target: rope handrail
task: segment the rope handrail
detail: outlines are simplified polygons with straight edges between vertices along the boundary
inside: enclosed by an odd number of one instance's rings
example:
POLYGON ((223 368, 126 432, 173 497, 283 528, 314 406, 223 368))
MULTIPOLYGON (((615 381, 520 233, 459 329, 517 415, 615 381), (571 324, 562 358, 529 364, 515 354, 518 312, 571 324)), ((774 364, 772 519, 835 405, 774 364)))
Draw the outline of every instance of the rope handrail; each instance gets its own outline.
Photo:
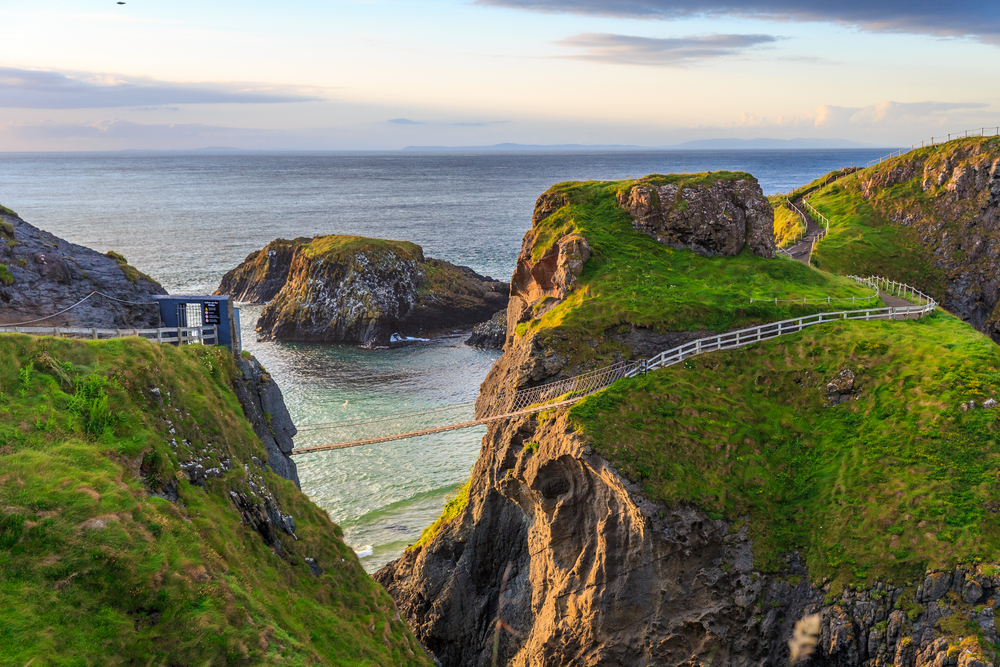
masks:
POLYGON ((454 430, 532 414, 574 404, 619 380, 678 363, 692 356, 719 350, 729 350, 801 331, 808 326, 839 321, 919 318, 934 311, 938 305, 932 298, 906 284, 880 277, 847 276, 852 280, 879 291, 883 288, 894 295, 924 302, 914 306, 873 308, 826 312, 778 321, 698 339, 662 352, 646 360, 620 362, 569 378, 513 392, 502 392, 476 400, 476 413, 471 419, 467 418, 444 424, 418 424, 424 428, 378 433, 370 430, 361 433, 370 437, 358 437, 359 426, 368 429, 397 422, 414 426, 420 418, 432 418, 446 411, 467 409, 471 406, 469 402, 370 419, 316 424, 309 432, 349 429, 352 437, 330 443, 293 448, 293 455, 373 444, 454 430))
POLYGON ((75 308, 94 296, 98 295, 117 302, 129 305, 151 306, 155 305, 155 302, 130 302, 119 299, 95 290, 90 293, 82 299, 70 306, 56 313, 32 320, 18 323, 11 323, 0 325, 4 327, 16 327, 43 321, 65 313, 75 308))

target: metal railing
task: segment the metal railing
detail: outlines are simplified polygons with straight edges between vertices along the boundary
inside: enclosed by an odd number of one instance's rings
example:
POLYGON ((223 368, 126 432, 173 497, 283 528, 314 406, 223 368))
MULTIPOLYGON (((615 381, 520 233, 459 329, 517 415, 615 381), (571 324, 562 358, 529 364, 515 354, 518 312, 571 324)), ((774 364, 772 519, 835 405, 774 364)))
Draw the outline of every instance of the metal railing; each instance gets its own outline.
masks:
POLYGON ((660 353, 650 359, 622 362, 562 380, 512 392, 501 392, 470 402, 361 420, 302 425, 297 428, 302 432, 324 432, 326 443, 293 448, 293 455, 361 446, 450 431, 533 414, 571 405, 611 385, 619 379, 634 377, 648 371, 673 365, 693 356, 715 351, 734 349, 801 331, 810 326, 832 322, 910 319, 919 318, 933 311, 938 306, 932 298, 907 285, 883 278, 848 276, 859 283, 904 298, 918 301, 917 306, 869 308, 813 314, 702 338, 660 353), (464 417, 446 417, 451 411, 464 412, 464 417), (474 404, 475 416, 469 414, 474 404))
POLYGON ((16 333, 37 336, 48 336, 100 340, 128 337, 139 337, 160 343, 175 344, 183 344, 200 343, 206 345, 214 345, 218 343, 218 334, 216 326, 143 329, 113 329, 70 327, 8 327, 0 325, 0 333, 16 333))
POLYGON ((865 168, 879 164, 884 161, 897 157, 916 149, 934 145, 951 141, 954 136, 954 139, 981 136, 991 136, 1000 135, 1000 127, 992 128, 984 128, 963 131, 946 135, 947 139, 940 137, 931 137, 929 141, 921 141, 920 145, 913 144, 909 149, 901 148, 896 151, 891 152, 887 155, 868 162, 865 168), (989 129, 994 129, 994 132, 988 133, 989 129))

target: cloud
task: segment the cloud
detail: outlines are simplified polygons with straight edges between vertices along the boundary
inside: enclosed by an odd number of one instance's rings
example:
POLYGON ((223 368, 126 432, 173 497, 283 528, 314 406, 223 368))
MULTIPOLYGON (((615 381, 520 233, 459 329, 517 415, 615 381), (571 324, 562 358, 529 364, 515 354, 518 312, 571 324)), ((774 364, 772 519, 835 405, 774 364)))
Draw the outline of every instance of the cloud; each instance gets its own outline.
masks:
POLYGON ((126 107, 148 107, 176 104, 218 104, 223 103, 258 104, 318 101, 326 98, 318 96, 315 91, 291 87, 260 84, 237 83, 185 84, 161 81, 142 77, 129 77, 89 73, 65 73, 47 70, 36 70, 0 67, 0 108, 72 109, 126 107))
POLYGON ((850 25, 867 31, 908 33, 952 37, 972 37, 984 42, 1000 45, 1000 4, 993 0, 954 0, 950 2, 935 0, 759 0, 752 2, 737 0, 477 0, 477 4, 542 12, 666 20, 694 17, 730 17, 760 19, 775 21, 815 21, 850 25))
POLYGON ((392 124, 403 125, 422 125, 426 123, 419 121, 417 121, 405 118, 394 118, 385 122, 392 124))
POLYGON ((753 35, 721 34, 696 37, 670 38, 653 38, 601 33, 583 33, 556 42, 561 45, 586 50, 583 54, 567 57, 592 62, 619 64, 662 66, 678 66, 706 59, 735 55, 757 46, 775 42, 778 38, 768 35, 753 35))
POLYGON ((793 116, 762 117, 752 113, 742 113, 740 120, 728 127, 810 127, 841 130, 875 129, 918 124, 925 126, 929 123, 944 125, 949 122, 949 112, 965 112, 988 108, 990 104, 971 102, 943 102, 929 101, 906 103, 887 100, 863 107, 847 107, 832 105, 823 105, 806 114, 793 116))

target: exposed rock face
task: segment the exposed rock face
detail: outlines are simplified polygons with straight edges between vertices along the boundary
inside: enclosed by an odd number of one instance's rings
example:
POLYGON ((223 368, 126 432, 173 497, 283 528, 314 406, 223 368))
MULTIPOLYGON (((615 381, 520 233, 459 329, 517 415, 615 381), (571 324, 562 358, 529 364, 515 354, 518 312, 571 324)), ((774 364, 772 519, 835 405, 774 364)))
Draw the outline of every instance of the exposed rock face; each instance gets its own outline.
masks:
POLYGON ((258 319, 257 330, 263 339, 358 343, 367 346, 389 345, 395 332, 407 336, 418 336, 482 322, 507 305, 508 285, 480 275, 470 269, 434 259, 425 259, 419 246, 408 243, 336 236, 273 242, 226 275, 217 293, 228 293, 239 299, 259 301, 271 299, 258 319))
POLYGON ((658 184, 657 177, 649 177, 618 196, 618 204, 634 217, 633 226, 664 244, 677 249, 687 248, 705 257, 718 255, 729 256, 735 255, 747 245, 754 254, 769 258, 775 257, 773 211, 756 180, 747 175, 746 179, 736 180, 717 179, 705 182, 693 181, 696 185, 690 186, 683 181, 658 184))
POLYGON ((250 359, 236 358, 236 364, 242 375, 233 382, 233 389, 239 399, 246 417, 265 446, 268 456, 266 463, 278 475, 293 482, 299 486, 296 464, 290 455, 294 446, 293 437, 298 432, 291 419, 279 387, 255 357, 250 359))
POLYGON ((27 326, 51 327, 150 328, 159 326, 159 307, 151 300, 152 295, 167 294, 161 286, 126 264, 120 256, 103 255, 89 248, 73 244, 35 227, 10 213, 0 210, 0 325, 18 323, 47 318, 27 326), (53 317, 46 317, 73 305, 94 291, 101 292, 66 313, 53 317))
POLYGON ((507 313, 505 309, 498 312, 488 321, 475 326, 472 333, 465 343, 471 346, 486 349, 501 349, 506 339, 506 333, 507 313))

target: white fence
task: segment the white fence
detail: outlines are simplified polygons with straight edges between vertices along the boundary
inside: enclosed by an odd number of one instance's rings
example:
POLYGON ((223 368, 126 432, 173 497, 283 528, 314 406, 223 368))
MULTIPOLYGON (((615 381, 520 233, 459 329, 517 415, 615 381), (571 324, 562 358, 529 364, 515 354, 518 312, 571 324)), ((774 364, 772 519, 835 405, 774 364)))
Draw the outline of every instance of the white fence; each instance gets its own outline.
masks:
POLYGON ((805 218, 800 210, 786 197, 785 200, 786 205, 797 214, 802 225, 801 231, 790 240, 784 242, 783 246, 777 248, 778 251, 788 256, 791 256, 785 249, 794 245, 800 241, 806 234, 808 227, 805 218))
POLYGON ((909 149, 902 148, 892 152, 887 155, 868 162, 866 167, 878 164, 891 158, 898 157, 915 149, 947 142, 953 139, 981 136, 983 137, 988 136, 1000 135, 1000 127, 995 128, 982 128, 963 131, 957 133, 945 135, 948 138, 940 137, 931 137, 929 141, 921 141, 920 145, 913 144, 909 149), (990 129, 995 131, 990 133, 990 129))
POLYGON ((205 327, 191 327, 144 329, 115 329, 64 327, 5 327, 0 324, 0 333, 17 333, 38 336, 50 336, 102 340, 126 337, 139 337, 160 343, 177 344, 200 343, 206 345, 214 345, 218 343, 217 327, 213 326, 205 327))
POLYGON ((901 298, 909 297, 923 302, 922 304, 905 307, 870 308, 822 313, 766 324, 697 340, 660 353, 647 361, 644 367, 631 372, 630 377, 644 371, 676 364, 692 356, 718 350, 733 349, 780 336, 799 332, 807 327, 819 324, 843 321, 893 319, 908 319, 919 318, 934 311, 937 305, 932 298, 909 286, 877 277, 864 278, 849 276, 858 282, 878 289, 877 285, 883 285, 901 298))

